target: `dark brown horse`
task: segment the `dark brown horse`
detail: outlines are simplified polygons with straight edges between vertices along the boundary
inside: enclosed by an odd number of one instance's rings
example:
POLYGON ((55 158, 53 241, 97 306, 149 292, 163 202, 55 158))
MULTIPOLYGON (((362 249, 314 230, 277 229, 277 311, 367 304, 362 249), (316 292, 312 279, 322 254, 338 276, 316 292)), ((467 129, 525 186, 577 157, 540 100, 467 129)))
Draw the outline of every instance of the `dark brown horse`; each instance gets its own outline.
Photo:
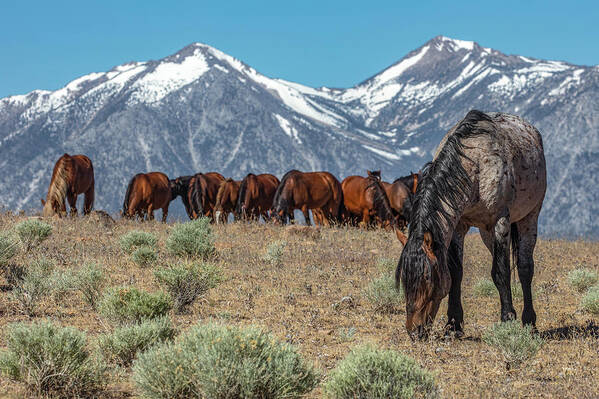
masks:
POLYGON ((420 171, 416 173, 411 172, 410 175, 404 176, 397 179, 396 181, 398 180, 402 182, 409 190, 412 194, 416 194, 417 187, 422 175, 422 171, 420 171))
POLYGON ((400 179, 396 179, 393 183, 381 182, 384 189, 397 222, 399 228, 404 228, 409 222, 411 213, 412 195, 410 191, 400 179))
POLYGON ((226 224, 229 213, 234 213, 234 216, 237 217, 235 210, 241 181, 236 181, 230 178, 229 178, 220 183, 220 185, 217 194, 215 206, 215 218, 217 223, 221 222, 226 224))
POLYGON ((171 201, 176 199, 179 195, 180 196, 184 205, 187 214, 190 219, 192 218, 192 214, 191 205, 189 201, 188 195, 189 187, 190 182, 193 177, 191 174, 187 176, 181 176, 176 178, 169 181, 172 197, 171 201))
POLYGON ((69 203, 71 216, 77 214, 76 202, 78 194, 84 194, 85 196, 83 211, 84 215, 90 214, 94 204, 94 174, 92 162, 86 155, 75 155, 71 156, 66 153, 59 158, 54 167, 52 176, 47 195, 46 200, 41 200, 43 207, 43 216, 52 216, 57 213, 60 216, 66 215, 66 211, 65 196, 69 203))
POLYGON ((189 182, 187 197, 190 205, 191 213, 190 218, 195 219, 201 216, 210 217, 214 222, 214 209, 216 202, 216 198, 220 184, 225 180, 221 174, 216 172, 210 172, 208 173, 199 173, 193 176, 189 182))
POLYGON ((395 226, 395 220, 386 194, 380 179, 380 171, 371 172, 367 171, 368 177, 356 176, 350 176, 344 179, 341 184, 343 192, 344 207, 351 219, 358 219, 363 227, 368 227, 377 219, 386 226, 395 226))
POLYGON ((406 299, 406 327, 411 336, 426 337, 443 298, 449 294, 446 329, 462 335, 463 323, 463 312, 461 300, 461 289, 464 236, 472 225, 478 228, 482 239, 493 257, 491 275, 499 293, 501 308, 501 322, 517 318, 512 301, 510 274, 510 245, 523 293, 522 323, 535 326, 536 318, 532 300, 531 283, 534 271, 533 254, 537 236, 537 223, 546 190, 546 168, 542 140, 539 131, 520 117, 502 113, 486 113, 472 110, 446 134, 438 148, 433 161, 425 166, 415 194, 408 238, 398 236, 404 245, 396 273, 396 283, 403 283, 406 299))
POLYGON ((142 173, 135 175, 131 180, 127 188, 123 206, 123 217, 132 218, 137 215, 143 220, 146 215, 149 220, 154 220, 154 210, 158 209, 162 209, 162 222, 166 222, 168 214, 168 209, 172 196, 170 183, 168 178, 164 173, 158 172, 151 172, 146 174, 142 173))
POLYGON ((293 220, 293 210, 300 209, 303 213, 307 224, 310 225, 309 210, 312 209, 315 217, 315 223, 327 225, 337 222, 341 205, 343 201, 343 193, 340 182, 329 172, 310 172, 304 173, 297 170, 291 170, 284 175, 276 191, 273 201, 273 207, 276 220, 280 223, 286 223, 287 219, 293 220))
POLYGON ((265 221, 270 220, 269 212, 272 206, 275 193, 280 182, 273 174, 263 174, 257 175, 250 173, 242 180, 239 190, 239 194, 237 199, 236 210, 237 215, 244 220, 252 219, 257 221, 261 215, 265 221))

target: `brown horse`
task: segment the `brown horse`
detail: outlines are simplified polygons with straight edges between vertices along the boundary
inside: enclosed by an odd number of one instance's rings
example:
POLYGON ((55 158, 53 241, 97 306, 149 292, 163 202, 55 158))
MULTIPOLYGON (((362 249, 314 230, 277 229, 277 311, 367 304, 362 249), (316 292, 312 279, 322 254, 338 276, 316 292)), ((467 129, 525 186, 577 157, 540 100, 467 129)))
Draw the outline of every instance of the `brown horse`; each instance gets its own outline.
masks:
POLYGON ((388 226, 395 226, 395 219, 386 194, 380 179, 380 171, 371 172, 367 171, 368 177, 356 176, 350 176, 344 179, 341 184, 343 192, 343 198, 344 206, 350 219, 361 219, 360 224, 364 227, 368 227, 376 218, 384 224, 388 226))
POLYGON ((275 192, 280 182, 273 174, 263 174, 257 175, 250 173, 242 180, 239 190, 236 206, 236 212, 239 217, 245 220, 252 219, 257 221, 261 215, 265 221, 270 220, 269 212, 272 206, 275 192))
POLYGON ((384 189, 397 222, 399 228, 404 228, 409 222, 411 213, 412 195, 410 191, 400 179, 396 179, 393 183, 381 182, 384 189))
POLYGON ((443 298, 449 294, 446 330, 462 335, 463 317, 461 298, 462 267, 464 236, 472 225, 478 228, 482 239, 493 257, 491 275, 499 293, 501 308, 501 322, 517 318, 512 302, 510 275, 510 244, 523 292, 522 323, 535 326, 536 318, 532 300, 531 286, 534 270, 533 254, 537 236, 537 223, 546 190, 546 167, 541 136, 537 129, 519 117, 502 113, 485 113, 473 110, 449 131, 440 144, 433 161, 425 166, 415 195, 408 238, 397 236, 405 244, 396 271, 396 283, 403 283, 406 299, 406 327, 411 336, 426 337, 443 298))
POLYGON ((398 180, 402 182, 409 190, 411 194, 415 194, 417 189, 418 183, 420 180, 422 175, 422 171, 420 171, 416 173, 411 172, 410 175, 404 176, 397 179, 396 178, 396 182, 398 180))
POLYGON ((191 212, 190 218, 195 219, 202 216, 209 217, 214 221, 214 209, 216 202, 216 198, 220 184, 225 180, 221 174, 216 172, 211 172, 207 173, 199 173, 195 175, 190 179, 187 194, 191 212))
POLYGON ((275 193, 273 204, 275 217, 278 223, 286 223, 287 219, 293 221, 293 211, 298 208, 303 212, 307 225, 310 225, 309 210, 312 209, 315 217, 315 223, 327 225, 337 222, 339 214, 340 207, 343 202, 343 193, 340 182, 329 172, 310 172, 304 173, 297 170, 291 170, 285 174, 275 193))
POLYGON ((190 219, 192 218, 192 211, 188 196, 189 186, 190 181, 194 177, 191 175, 186 176, 181 176, 171 180, 169 180, 169 184, 171 191, 172 197, 171 201, 176 199, 179 195, 180 196, 184 205, 187 214, 190 219))
POLYGON ((43 207, 43 216, 52 216, 57 213, 60 216, 66 215, 66 211, 65 196, 69 203, 71 216, 77 214, 76 202, 78 194, 84 194, 85 196, 83 211, 84 215, 89 214, 93 208, 95 192, 94 191, 94 174, 92 162, 86 155, 75 155, 71 156, 66 153, 59 158, 54 167, 52 176, 47 195, 46 200, 41 200, 43 207))
POLYGON ((171 199, 173 198, 168 177, 164 173, 158 172, 151 172, 146 174, 142 173, 135 175, 128 184, 123 206, 123 216, 129 218, 138 216, 143 220, 147 214, 148 220, 154 220, 154 210, 158 209, 162 209, 162 222, 166 222, 168 214, 168 209, 171 199))
POLYGON ((216 198, 215 209, 215 218, 217 223, 221 222, 226 224, 229 213, 234 213, 234 217, 238 217, 235 211, 241 181, 236 181, 230 178, 229 178, 220 183, 216 198))

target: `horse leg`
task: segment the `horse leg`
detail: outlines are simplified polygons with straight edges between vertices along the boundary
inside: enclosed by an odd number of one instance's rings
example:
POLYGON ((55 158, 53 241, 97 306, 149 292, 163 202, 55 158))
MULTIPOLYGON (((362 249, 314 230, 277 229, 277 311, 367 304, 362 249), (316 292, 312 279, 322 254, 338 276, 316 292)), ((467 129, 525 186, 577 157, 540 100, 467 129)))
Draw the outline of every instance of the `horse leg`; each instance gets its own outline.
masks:
POLYGON ((448 304, 447 317, 448 321, 445 330, 447 331, 455 331, 458 336, 463 335, 463 310, 461 300, 461 285, 463 273, 463 252, 464 238, 465 234, 468 230, 468 226, 460 223, 455 231, 448 249, 448 266, 451 277, 451 286, 448 299, 448 304))
POLYGON ((154 212, 153 206, 154 205, 150 204, 147 209, 148 220, 152 221, 154 220, 154 216, 153 212, 154 212))
POLYGON ((309 212, 307 205, 303 205, 301 208, 303 214, 305 219, 305 222, 307 226, 311 226, 311 224, 309 212))
POLYGON ((360 224, 367 230, 370 224, 370 210, 368 209, 364 209, 362 213, 362 220, 360 224))
POLYGON ((512 225, 512 234, 516 237, 512 237, 512 250, 514 254, 515 263, 517 264, 518 273, 522 288, 524 305, 522 315, 522 320, 523 324, 529 324, 536 328, 536 315, 533 305, 531 288, 532 280, 534 273, 534 265, 533 254, 536 243, 537 235, 537 222, 540 211, 540 206, 522 219, 512 225))
POLYGON ((69 191, 66 196, 70 207, 70 216, 77 216, 77 206, 76 208, 77 195, 69 191))
POLYGON ((167 218, 168 214, 168 205, 169 207, 168 203, 166 206, 162 208, 162 223, 166 223, 167 218))
POLYGON ((92 183, 91 187, 85 192, 84 197, 84 207, 83 211, 84 215, 88 215, 91 211, 93 207, 94 203, 95 195, 95 191, 93 183, 92 183))
POLYGON ((513 307, 511 290, 510 275, 510 261, 509 257, 510 251, 510 226, 509 215, 506 210, 504 215, 499 218, 495 225, 492 240, 492 249, 493 263, 491 272, 493 280, 499 292, 501 305, 501 321, 507 321, 516 319, 516 313, 513 307))

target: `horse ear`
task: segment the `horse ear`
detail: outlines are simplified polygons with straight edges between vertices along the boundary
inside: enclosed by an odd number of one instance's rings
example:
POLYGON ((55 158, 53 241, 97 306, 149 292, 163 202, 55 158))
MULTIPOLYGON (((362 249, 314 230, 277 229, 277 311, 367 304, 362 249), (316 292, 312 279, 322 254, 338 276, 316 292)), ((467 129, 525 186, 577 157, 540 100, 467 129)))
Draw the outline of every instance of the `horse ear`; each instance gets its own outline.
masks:
POLYGON ((432 252, 432 247, 433 241, 431 233, 427 231, 427 232, 424 233, 423 240, 423 246, 425 249, 426 250, 432 252))
POLYGON ((402 246, 406 247, 405 246, 407 242, 407 238, 406 236, 400 229, 396 228, 395 231, 396 235, 398 239, 402 244, 402 246))

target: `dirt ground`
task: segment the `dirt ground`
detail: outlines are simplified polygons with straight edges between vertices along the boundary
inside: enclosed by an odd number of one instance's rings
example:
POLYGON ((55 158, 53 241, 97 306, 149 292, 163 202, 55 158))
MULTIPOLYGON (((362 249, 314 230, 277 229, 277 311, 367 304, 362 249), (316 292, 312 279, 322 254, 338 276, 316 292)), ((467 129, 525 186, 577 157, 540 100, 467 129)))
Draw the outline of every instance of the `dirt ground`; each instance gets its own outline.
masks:
MULTIPOLYGON (((425 342, 412 342, 404 329, 405 315, 404 310, 391 314, 378 312, 364 295, 364 290, 372 280, 382 275, 376 263, 382 258, 398 259, 402 247, 392 233, 382 230, 362 230, 353 228, 291 229, 269 225, 236 223, 214 227, 218 257, 216 262, 222 269, 225 280, 192 306, 186 315, 172 315, 173 323, 181 330, 211 319, 219 319, 231 324, 261 326, 273 332, 278 338, 292 343, 326 375, 355 345, 370 342, 405 353, 415 358, 420 365, 434 372, 444 397, 493 398, 531 397, 548 398, 599 398, 599 330, 597 318, 579 311, 581 295, 568 285, 566 275, 572 269, 583 267, 599 271, 599 242, 539 240, 535 254, 536 269, 533 284, 538 328, 546 342, 537 356, 521 368, 508 371, 497 351, 481 341, 482 334, 498 320, 500 307, 498 295, 488 298, 475 296, 471 288, 480 278, 490 278, 491 258, 477 234, 467 236, 464 263, 463 300, 465 316, 465 336, 462 340, 442 338, 441 331, 445 323, 446 301, 442 304, 435 325, 433 337, 425 342), (269 243, 279 240, 287 242, 279 265, 274 265, 262 259, 269 243)), ((52 219, 53 234, 31 254, 19 253, 14 262, 26 265, 31 257, 43 255, 53 260, 58 269, 77 269, 87 262, 95 262, 103 267, 109 278, 109 285, 131 284, 149 291, 159 290, 151 270, 138 267, 119 249, 118 238, 129 230, 139 229, 155 233, 159 238, 159 265, 178 261, 167 254, 165 244, 171 225, 152 222, 117 221, 114 226, 106 226, 98 221, 82 219, 52 219)), ((58 298, 52 295, 40 305, 38 316, 31 318, 21 313, 9 296, 7 282, 0 276, 0 330, 12 322, 46 318, 87 331, 91 344, 96 336, 112 328, 75 293, 58 298)), ((134 387, 129 381, 129 370, 120 370, 110 382, 107 397, 137 397, 134 387)), ((27 394, 19 384, 1 378, 0 397, 20 398, 27 394)), ((0 214, 0 231, 7 230, 26 217, 0 214)), ((318 387, 307 397, 318 398, 322 394, 318 387)), ((519 314, 522 308, 521 299, 515 298, 515 307, 519 314)), ((2 336, 0 346, 6 346, 2 336)))

